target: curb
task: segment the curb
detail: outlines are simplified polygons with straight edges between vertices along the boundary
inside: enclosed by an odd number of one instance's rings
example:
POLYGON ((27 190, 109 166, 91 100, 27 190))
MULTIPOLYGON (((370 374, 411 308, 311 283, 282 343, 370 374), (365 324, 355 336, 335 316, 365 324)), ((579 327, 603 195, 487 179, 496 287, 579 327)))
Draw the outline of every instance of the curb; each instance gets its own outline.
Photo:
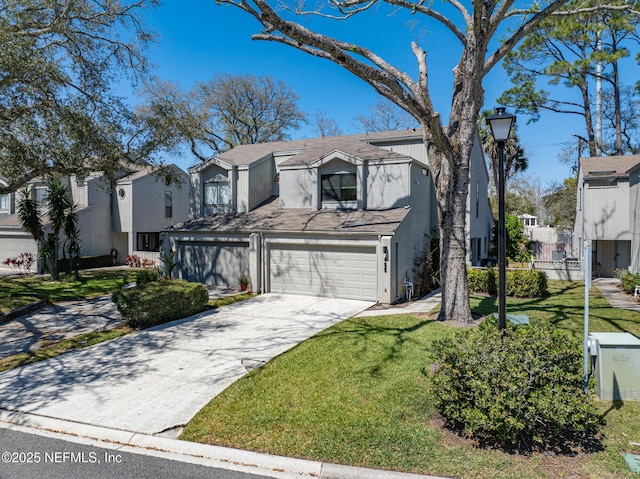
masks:
POLYGON ((259 475, 279 479, 298 479, 303 478, 326 479, 448 479, 443 477, 413 474, 393 471, 362 468, 273 455, 185 441, 121 430, 112 429, 30 414, 0 409, 0 427, 21 432, 41 435, 72 442, 125 452, 153 456, 178 461, 259 475))
POLYGON ((21 316, 34 312, 44 307, 49 303, 45 300, 40 298, 40 300, 18 308, 12 310, 5 314, 0 314, 0 324, 3 324, 21 316))

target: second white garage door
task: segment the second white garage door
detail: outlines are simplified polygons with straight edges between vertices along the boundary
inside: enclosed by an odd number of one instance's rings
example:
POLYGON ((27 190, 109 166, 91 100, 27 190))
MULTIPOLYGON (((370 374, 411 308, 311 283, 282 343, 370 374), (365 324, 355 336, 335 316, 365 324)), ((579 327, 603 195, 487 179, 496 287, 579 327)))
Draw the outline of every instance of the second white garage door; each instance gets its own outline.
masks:
POLYGON ((279 246, 270 248, 270 288, 271 292, 291 293, 377 301, 377 281, 376 248, 296 245, 279 246))

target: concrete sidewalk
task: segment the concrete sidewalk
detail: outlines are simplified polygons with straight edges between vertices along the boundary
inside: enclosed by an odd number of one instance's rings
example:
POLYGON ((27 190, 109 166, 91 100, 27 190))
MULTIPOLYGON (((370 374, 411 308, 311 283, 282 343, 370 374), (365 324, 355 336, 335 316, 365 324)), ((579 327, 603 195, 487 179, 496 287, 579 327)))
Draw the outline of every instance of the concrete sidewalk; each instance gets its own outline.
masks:
POLYGON ((360 313, 355 317, 364 317, 390 315, 400 314, 423 313, 428 313, 441 304, 441 289, 439 288, 424 297, 409 303, 403 303, 391 306, 383 309, 371 308, 360 313))
POLYGON ((628 295, 619 289, 620 280, 616 278, 598 278, 592 280, 593 285, 598 289, 607 300, 612 307, 640 312, 640 303, 636 302, 628 295))

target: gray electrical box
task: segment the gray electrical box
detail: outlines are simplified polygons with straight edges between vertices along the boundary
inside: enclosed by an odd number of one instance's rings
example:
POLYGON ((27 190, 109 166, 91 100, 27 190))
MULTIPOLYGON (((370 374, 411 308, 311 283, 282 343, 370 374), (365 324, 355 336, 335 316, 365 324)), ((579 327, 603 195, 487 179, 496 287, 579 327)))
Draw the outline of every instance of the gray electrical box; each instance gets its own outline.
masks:
POLYGON ((595 364, 593 372, 596 378, 596 393, 601 400, 627 400, 636 401, 640 400, 640 339, 629 333, 605 333, 597 332, 589 334, 591 346, 591 354, 595 354, 595 364))

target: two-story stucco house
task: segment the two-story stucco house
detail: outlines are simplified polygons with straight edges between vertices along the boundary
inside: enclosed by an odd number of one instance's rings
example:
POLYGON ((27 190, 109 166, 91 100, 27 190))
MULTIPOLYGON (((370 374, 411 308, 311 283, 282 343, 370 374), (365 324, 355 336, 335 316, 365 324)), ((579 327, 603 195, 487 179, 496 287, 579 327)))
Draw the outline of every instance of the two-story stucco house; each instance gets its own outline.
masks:
MULTIPOLYGON (((177 253, 179 277, 209 284, 237 286, 240 275, 249 277, 253 291, 293 293, 359 299, 390 303, 405 294, 404 281, 412 277, 414 260, 437 225, 437 218, 433 184, 421 133, 417 131, 401 131, 238 146, 190 169, 191 187, 191 220, 167 229, 164 245, 177 253)), ((471 182, 473 190, 469 196, 470 244, 469 262, 476 261, 487 252, 491 223, 487 191, 488 178, 482 153, 478 147, 474 158, 471 182)))
MULTIPOLYGON (((104 174, 98 173, 83 177, 69 176, 60 179, 70 190, 71 200, 78 205, 78 227, 80 232, 81 254, 87 256, 112 254, 117 262, 122 263, 128 254, 147 255, 150 259, 158 256, 160 249, 160 231, 167 226, 187 219, 189 207, 189 176, 177 167, 172 166, 177 177, 181 178, 181 187, 153 173, 152 167, 138 166, 121 173, 112 188, 104 174)), ((0 260, 17 256, 25 251, 37 255, 37 246, 34 238, 23 230, 18 220, 16 208, 21 191, 7 195, 0 205, 7 204, 6 215, 0 210, 0 260)), ((43 208, 46 204, 47 186, 43 179, 34 179, 27 185, 32 196, 43 208)))
POLYGON ((584 241, 591 241, 592 253, 592 262, 595 274, 606 277, 612 277, 616 268, 629 269, 633 272, 638 272, 640 264, 640 217, 638 211, 640 204, 640 156, 635 155, 581 158, 577 184, 577 197, 576 218, 574 228, 574 243, 581 259, 584 253, 584 241))

